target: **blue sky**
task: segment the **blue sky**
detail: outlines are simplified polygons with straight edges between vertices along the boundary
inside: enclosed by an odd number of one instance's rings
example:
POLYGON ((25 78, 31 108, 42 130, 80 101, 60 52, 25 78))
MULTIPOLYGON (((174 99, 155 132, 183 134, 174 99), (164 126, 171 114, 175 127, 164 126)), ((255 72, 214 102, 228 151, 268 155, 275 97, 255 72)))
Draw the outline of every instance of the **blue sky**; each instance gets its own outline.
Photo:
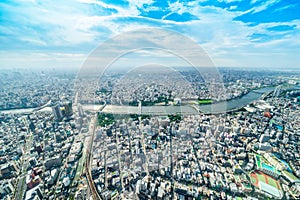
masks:
POLYGON ((146 27, 158 27, 176 31, 196 41, 208 54, 217 66, 258 67, 266 67, 283 68, 287 67, 300 68, 300 0, 269 0, 265 1, 259 0, 197 0, 193 1, 181 0, 65 0, 58 1, 48 0, 1 0, 0 5, 0 68, 33 67, 79 67, 88 56, 90 52, 106 40, 123 32, 146 27))

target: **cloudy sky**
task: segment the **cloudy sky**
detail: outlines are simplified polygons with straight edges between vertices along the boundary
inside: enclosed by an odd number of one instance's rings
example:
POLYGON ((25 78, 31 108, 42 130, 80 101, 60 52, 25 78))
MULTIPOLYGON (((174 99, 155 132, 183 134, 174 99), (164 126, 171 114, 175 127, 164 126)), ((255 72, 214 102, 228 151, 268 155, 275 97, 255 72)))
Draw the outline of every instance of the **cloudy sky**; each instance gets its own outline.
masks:
POLYGON ((181 0, 68 0, 55 1, 51 0, 1 0, 0 5, 0 68, 39 67, 80 67, 84 61, 93 50, 110 38, 122 33, 140 28, 151 27, 163 28, 180 33, 192 39, 204 49, 217 66, 258 67, 264 67, 283 68, 287 67, 300 68, 300 0, 213 0, 197 0, 193 1, 181 0))

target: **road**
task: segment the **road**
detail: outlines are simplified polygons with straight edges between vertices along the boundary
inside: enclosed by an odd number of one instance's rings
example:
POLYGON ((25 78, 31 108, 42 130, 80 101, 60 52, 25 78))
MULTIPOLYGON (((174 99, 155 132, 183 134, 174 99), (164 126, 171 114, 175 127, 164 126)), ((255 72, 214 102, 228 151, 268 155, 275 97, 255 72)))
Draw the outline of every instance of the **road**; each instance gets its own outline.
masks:
POLYGON ((142 132, 141 131, 141 117, 139 117, 139 128, 138 126, 139 133, 141 136, 141 143, 145 157, 145 162, 143 167, 145 170, 147 174, 148 177, 149 175, 149 171, 148 166, 149 160, 147 154, 145 141, 144 137, 144 133, 142 132))
POLYGON ((118 149, 120 143, 119 142, 119 138, 117 134, 116 135, 116 140, 117 156, 118 160, 119 172, 119 176, 121 184, 121 191, 125 188, 124 185, 122 170, 122 163, 120 159, 120 149, 118 149))
MULTIPOLYGON (((90 140, 86 146, 86 150, 85 169, 88 186, 90 193, 91 193, 94 200, 101 199, 101 198, 97 190, 91 175, 91 166, 93 158, 92 154, 91 153, 93 145, 93 143, 95 135, 95 131, 97 126, 98 120, 98 112, 96 112, 94 116, 91 120, 90 122, 89 129, 90 140)), ((97 111, 101 111, 105 108, 106 104, 106 101, 102 107, 97 111)))
POLYGON ((33 137, 31 132, 30 132, 26 139, 25 152, 23 156, 24 156, 22 160, 22 168, 20 172, 21 173, 17 187, 16 193, 14 198, 19 200, 23 199, 25 191, 26 191, 26 182, 25 184, 26 179, 28 164, 29 166, 28 159, 30 158, 29 153, 30 155, 30 150, 32 146, 33 142, 33 137))
POLYGON ((91 175, 91 166, 93 158, 91 153, 95 134, 95 130, 97 125, 97 119, 98 114, 96 113, 92 119, 89 127, 89 132, 91 136, 90 139, 90 141, 87 147, 86 152, 86 158, 85 162, 86 168, 85 167, 86 172, 86 175, 89 189, 91 192, 93 199, 96 200, 101 199, 100 195, 98 193, 95 185, 91 175))

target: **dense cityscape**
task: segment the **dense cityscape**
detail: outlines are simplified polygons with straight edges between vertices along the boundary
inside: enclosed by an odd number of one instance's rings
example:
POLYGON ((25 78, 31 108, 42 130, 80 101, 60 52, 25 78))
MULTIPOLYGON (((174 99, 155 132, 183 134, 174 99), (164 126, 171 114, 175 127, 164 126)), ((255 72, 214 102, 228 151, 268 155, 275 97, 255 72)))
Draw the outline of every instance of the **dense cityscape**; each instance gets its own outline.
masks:
POLYGON ((0 200, 253 200, 300 200, 300 0, 60 0, 1 0, 0 5, 0 200))
POLYGON ((54 71, 7 70, 1 73, 0 108, 0 199, 186 199, 298 199, 300 195, 300 156, 298 147, 300 136, 300 77, 297 72, 231 68, 218 68, 223 81, 222 87, 212 79, 204 80, 193 69, 181 67, 176 69, 149 73, 149 69, 134 70, 127 74, 114 71, 105 74, 96 82, 84 82, 77 84, 76 73, 54 71), (212 111, 216 105, 225 105, 225 109, 212 111), (222 89, 226 92, 214 92, 222 89))

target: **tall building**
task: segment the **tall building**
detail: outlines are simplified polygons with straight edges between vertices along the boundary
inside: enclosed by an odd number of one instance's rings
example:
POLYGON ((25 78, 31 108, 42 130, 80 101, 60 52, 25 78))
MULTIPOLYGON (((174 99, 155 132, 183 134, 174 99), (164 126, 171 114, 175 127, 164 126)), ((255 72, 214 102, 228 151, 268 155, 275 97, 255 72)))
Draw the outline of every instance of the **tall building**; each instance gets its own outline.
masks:
POLYGON ((81 104, 78 104, 77 106, 79 117, 84 117, 84 112, 81 104))
POLYGON ((56 104, 56 105, 52 107, 52 111, 54 116, 57 121, 61 121, 63 117, 59 104, 56 104))
POLYGON ((279 96, 281 93, 281 87, 283 86, 280 85, 276 87, 273 94, 273 97, 279 97, 279 96))
POLYGON ((68 116, 72 116, 73 114, 72 106, 72 102, 70 101, 68 101, 63 104, 65 111, 65 115, 68 116))

